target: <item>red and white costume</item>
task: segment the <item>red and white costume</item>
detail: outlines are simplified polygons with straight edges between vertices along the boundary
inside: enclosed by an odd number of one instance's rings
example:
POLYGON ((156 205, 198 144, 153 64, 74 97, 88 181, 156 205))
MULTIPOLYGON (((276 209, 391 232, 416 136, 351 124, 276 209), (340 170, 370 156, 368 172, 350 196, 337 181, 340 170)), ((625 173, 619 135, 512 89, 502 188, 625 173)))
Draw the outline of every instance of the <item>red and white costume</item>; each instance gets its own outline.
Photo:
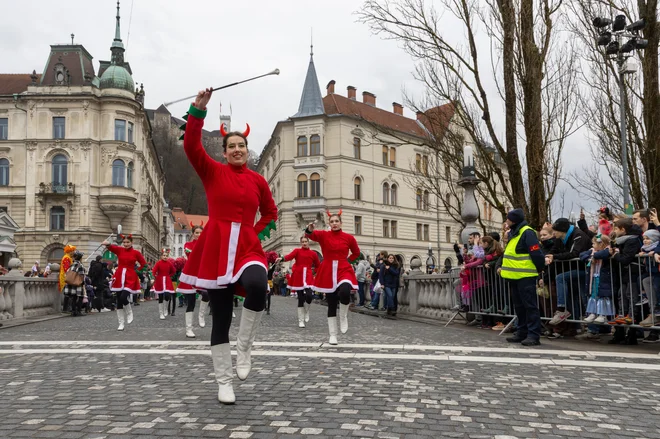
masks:
MULTIPOLYGON (((183 282, 180 277, 179 282, 176 290, 178 293, 187 294, 197 294, 197 289, 193 286, 187 283, 183 282)), ((185 272, 191 254, 194 249, 196 244, 198 240, 192 240, 184 244, 184 253, 187 259, 186 263, 182 272, 185 272)))
POLYGON ((258 236, 273 221, 277 220, 277 208, 266 180, 260 175, 244 166, 238 167, 217 162, 208 155, 201 142, 203 119, 196 117, 191 113, 188 117, 184 140, 184 149, 189 160, 200 177, 205 189, 208 207, 209 219, 182 272, 179 280, 192 286, 205 289, 218 289, 236 283, 245 269, 250 266, 259 265, 267 272, 267 261, 258 236), (257 212, 262 215, 255 226, 257 212))
POLYGON ((137 294, 141 292, 140 282, 135 267, 136 262, 140 264, 139 269, 141 270, 145 266, 146 262, 142 254, 138 251, 131 247, 127 249, 122 246, 111 245, 106 248, 117 256, 118 260, 118 266, 114 274, 111 286, 111 290, 116 292, 126 290, 133 294, 137 294))
POLYGON ((290 261, 295 259, 295 263, 292 268, 292 272, 288 288, 296 291, 303 290, 307 288, 313 288, 313 282, 312 267, 316 267, 317 271, 320 265, 320 261, 317 253, 311 249, 297 248, 283 258, 284 261, 290 261))
POLYGON ((314 230, 311 234, 307 234, 308 238, 319 243, 324 258, 319 267, 315 275, 313 290, 324 293, 334 293, 340 284, 348 283, 354 289, 358 289, 357 281, 354 270, 347 259, 356 260, 360 252, 357 242, 354 237, 342 231, 320 231, 314 230))
POLYGON ((176 269, 170 261, 160 259, 154 266, 152 270, 154 277, 154 284, 152 290, 157 294, 170 293, 174 293, 174 289, 171 277, 176 274, 176 269))

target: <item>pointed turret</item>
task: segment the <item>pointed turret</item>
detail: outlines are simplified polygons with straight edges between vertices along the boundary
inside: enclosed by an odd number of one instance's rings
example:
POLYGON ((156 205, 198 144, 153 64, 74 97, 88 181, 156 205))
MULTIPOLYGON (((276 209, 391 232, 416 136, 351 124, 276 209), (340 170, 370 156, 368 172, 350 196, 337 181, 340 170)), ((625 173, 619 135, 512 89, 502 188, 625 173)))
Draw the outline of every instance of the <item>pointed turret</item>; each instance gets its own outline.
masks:
POLYGON ((112 57, 111 58, 111 63, 119 66, 123 66, 124 62, 124 55, 125 49, 121 38, 120 25, 120 3, 121 2, 117 1, 117 8, 116 23, 115 36, 111 48, 112 57))
POLYGON ((311 46, 310 60, 299 106, 298 112, 292 117, 303 117, 321 115, 325 114, 323 103, 322 96, 315 68, 313 57, 313 46, 311 46))

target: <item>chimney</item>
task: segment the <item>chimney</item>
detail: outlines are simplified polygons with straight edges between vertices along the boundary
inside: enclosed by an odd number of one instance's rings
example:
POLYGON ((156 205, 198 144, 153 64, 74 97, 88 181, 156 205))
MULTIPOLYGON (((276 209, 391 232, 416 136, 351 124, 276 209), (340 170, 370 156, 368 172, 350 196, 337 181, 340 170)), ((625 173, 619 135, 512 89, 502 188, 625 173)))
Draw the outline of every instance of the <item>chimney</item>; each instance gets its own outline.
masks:
POLYGON ((356 88, 352 86, 348 86, 347 89, 347 96, 349 99, 356 100, 356 88))
POLYGON ((392 103, 393 107, 393 113, 403 116, 403 106, 400 104, 396 102, 394 102, 392 103))
POLYGON ((334 94, 335 92, 335 80, 331 80, 327 85, 326 89, 327 91, 327 95, 334 94))
POLYGON ((368 91, 364 91, 362 94, 363 98, 363 103, 364 103, 371 106, 376 106, 376 96, 368 91))

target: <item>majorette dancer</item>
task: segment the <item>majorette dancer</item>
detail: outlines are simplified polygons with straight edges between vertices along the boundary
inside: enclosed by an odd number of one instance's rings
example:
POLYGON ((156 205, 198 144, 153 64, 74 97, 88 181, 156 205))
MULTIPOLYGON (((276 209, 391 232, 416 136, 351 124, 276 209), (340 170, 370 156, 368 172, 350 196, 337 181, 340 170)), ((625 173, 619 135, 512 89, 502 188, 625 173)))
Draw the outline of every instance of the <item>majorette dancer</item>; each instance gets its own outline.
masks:
POLYGON ((103 244, 108 250, 117 255, 118 261, 118 265, 111 286, 111 291, 116 292, 117 298, 117 315, 119 324, 118 329, 120 331, 124 330, 124 324, 130 324, 133 320, 133 314, 129 299, 130 294, 137 294, 141 292, 140 282, 135 267, 136 263, 139 263, 139 270, 143 269, 146 263, 145 259, 141 253, 133 248, 133 237, 130 235, 118 235, 122 240, 122 246, 113 245, 108 241, 104 241, 103 244))
POLYGON ((350 300, 350 293, 352 289, 357 290, 358 288, 355 272, 348 260, 357 260, 360 252, 357 242, 353 236, 342 231, 341 209, 338 213, 332 214, 327 211, 331 231, 314 231, 314 223, 309 224, 305 232, 310 239, 319 243, 324 258, 317 271, 314 280, 314 290, 326 294, 328 305, 329 344, 337 345, 337 303, 340 302, 340 326, 342 334, 348 331, 348 322, 347 318, 350 300))
POLYGON ((211 338, 211 350, 216 380, 219 386, 218 401, 229 405, 236 401, 232 385, 232 364, 229 341, 229 329, 231 324, 234 292, 243 289, 246 296, 237 338, 236 373, 239 379, 246 380, 251 368, 251 349, 264 310, 267 287, 267 260, 260 241, 274 229, 277 216, 277 209, 267 182, 261 175, 247 168, 249 125, 245 132, 226 132, 223 124, 220 130, 223 140, 223 155, 229 164, 223 164, 214 160, 208 155, 201 142, 203 120, 206 115, 206 107, 212 95, 212 88, 199 92, 186 117, 184 147, 186 155, 204 184, 208 204, 209 220, 185 266, 180 279, 190 285, 208 290, 213 322, 211 338), (255 226, 257 211, 262 215, 255 226))
POLYGON ((298 302, 298 324, 300 328, 305 328, 305 323, 309 321, 309 311, 313 298, 313 280, 312 267, 318 270, 320 265, 320 261, 317 253, 309 248, 309 239, 305 236, 300 237, 301 246, 282 258, 277 258, 276 264, 283 260, 288 261, 295 259, 295 263, 292 268, 291 280, 288 285, 289 289, 297 292, 298 302))
MULTIPOLYGON (((187 307, 185 315, 186 337, 191 338, 195 337, 192 327, 194 318, 194 310, 196 302, 196 296, 198 292, 201 296, 201 302, 199 310, 199 327, 205 327, 205 316, 208 308, 209 298, 208 292, 204 289, 197 288, 180 280, 176 291, 185 295, 187 307)), ((190 224, 192 232, 192 239, 184 245, 184 249, 187 261, 182 272, 186 272, 186 267, 193 251, 203 230, 203 222, 199 225, 195 225, 191 222, 190 224)))
POLYGON ((152 270, 155 279, 152 289, 154 293, 158 296, 158 304, 160 320, 165 319, 165 306, 164 299, 167 297, 168 304, 170 301, 175 302, 174 297, 174 287, 171 279, 176 273, 176 269, 169 259, 170 251, 171 250, 163 248, 161 251, 161 258, 154 266, 152 270))

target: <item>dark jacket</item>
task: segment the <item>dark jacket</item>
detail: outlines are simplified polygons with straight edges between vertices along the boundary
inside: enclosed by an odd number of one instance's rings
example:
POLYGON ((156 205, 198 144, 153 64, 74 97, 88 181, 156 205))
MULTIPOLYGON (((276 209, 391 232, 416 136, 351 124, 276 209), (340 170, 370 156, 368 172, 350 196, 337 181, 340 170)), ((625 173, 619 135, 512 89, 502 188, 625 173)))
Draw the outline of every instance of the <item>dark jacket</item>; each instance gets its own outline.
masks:
POLYGON ((629 234, 616 238, 616 246, 619 251, 612 256, 612 260, 618 264, 621 275, 621 284, 627 284, 637 282, 637 278, 640 273, 640 266, 637 256, 642 248, 642 230, 637 226, 633 226, 629 234))
POLYGON ((383 264, 380 271, 379 280, 383 287, 393 288, 397 288, 399 285, 399 275, 400 271, 399 267, 392 265, 388 268, 383 264))
MULTIPOLYGON (((593 260, 602 260, 599 276, 598 297, 604 298, 605 297, 613 298, 613 286, 618 284, 618 275, 617 270, 613 270, 609 249, 598 251, 593 252, 593 260)), ((592 258, 591 250, 587 250, 580 255, 581 260, 586 263, 592 258)), ((591 297, 591 291, 587 296, 591 297)), ((588 285, 592 285, 589 282, 588 285)))
POLYGON ((88 275, 91 281, 92 285, 97 286, 101 285, 104 278, 104 264, 95 260, 90 263, 90 267, 88 273, 88 275))
MULTIPOLYGON (((569 231, 567 237, 563 239, 559 239, 555 238, 553 247, 550 252, 553 256, 554 261, 568 261, 579 258, 581 253, 591 249, 592 245, 591 239, 582 231, 577 227, 573 226, 569 231)), ((575 269, 586 270, 586 264, 581 261, 576 262, 560 263, 553 263, 555 270, 559 273, 575 269)))
MULTIPOLYGON (((545 266, 545 256, 541 250, 539 242, 535 230, 526 230, 521 236, 516 247, 516 253, 521 254, 529 254, 533 263, 539 273, 543 271, 545 266)), ((519 235, 521 228, 529 224, 524 220, 523 222, 516 224, 508 234, 509 236, 509 241, 519 235)), ((503 259, 499 259, 497 267, 501 267, 503 259)))
POLYGON ((578 227, 585 235, 591 239, 595 236, 596 236, 596 233, 592 232, 589 228, 586 221, 587 220, 581 219, 577 222, 578 227))

